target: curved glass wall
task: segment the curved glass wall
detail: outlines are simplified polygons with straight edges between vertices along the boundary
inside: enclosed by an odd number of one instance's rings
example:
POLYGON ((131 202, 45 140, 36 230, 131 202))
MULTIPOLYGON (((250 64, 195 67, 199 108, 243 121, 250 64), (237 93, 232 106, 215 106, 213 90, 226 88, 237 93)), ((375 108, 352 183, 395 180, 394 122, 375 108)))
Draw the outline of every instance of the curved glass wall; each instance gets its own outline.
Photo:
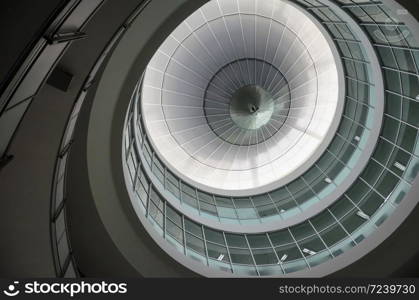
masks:
POLYGON ((334 134, 341 118, 344 91, 342 67, 332 41, 321 31, 322 26, 302 10, 284 1, 223 0, 209 2, 190 16, 170 34, 154 55, 145 71, 141 96, 143 123, 152 146, 165 165, 184 181, 205 191, 229 196, 262 194, 290 182, 305 172, 321 155, 334 134))
POLYGON ((287 274, 315 266, 340 255, 360 243, 380 226, 397 208, 409 190, 419 170, 419 144, 417 139, 419 122, 419 85, 418 78, 419 48, 408 28, 394 17, 391 11, 379 1, 333 1, 332 6, 329 1, 295 1, 319 20, 325 26, 337 45, 344 63, 347 89, 344 114, 338 131, 331 144, 319 161, 299 179, 284 187, 263 195, 235 198, 209 194, 195 188, 183 182, 164 166, 150 145, 142 124, 139 103, 141 99, 141 82, 137 85, 128 118, 125 142, 126 163, 130 179, 127 184, 136 195, 134 200, 159 234, 176 249, 204 265, 242 276, 271 276, 287 274), (373 78, 370 74, 371 67, 363 45, 344 18, 344 13, 350 15, 368 36, 381 63, 385 89, 385 110, 380 135, 373 154, 360 175, 349 189, 319 214, 296 225, 276 231, 247 234, 245 225, 241 234, 217 230, 199 224, 175 209, 171 201, 180 201, 184 208, 194 212, 201 217, 213 218, 223 223, 236 223, 247 225, 272 220, 280 220, 297 214, 314 203, 320 201, 338 185, 340 178, 349 175, 367 143, 371 119, 376 103, 373 78))
MULTIPOLYGON (((347 81, 345 105, 341 123, 333 140, 320 159, 300 178, 278 189, 274 189, 268 193, 256 195, 248 195, 251 197, 226 197, 225 195, 211 194, 196 188, 178 178, 162 161, 152 147, 146 132, 141 113, 138 118, 138 134, 140 141, 144 140, 144 151, 141 152, 147 164, 163 187, 183 206, 196 214, 226 223, 249 224, 260 223, 290 218, 307 209, 333 193, 339 185, 343 183, 354 168, 358 166, 360 158, 368 143, 375 142, 370 140, 370 133, 373 126, 379 126, 376 114, 376 95, 374 82, 367 53, 357 44, 353 45, 352 41, 357 38, 340 17, 336 16, 339 21, 339 32, 346 32, 345 38, 340 34, 334 39, 339 39, 339 49, 346 47, 348 56, 342 55, 347 81)), ((136 95, 138 104, 141 103, 141 90, 136 95)), ((141 106, 137 110, 141 112, 141 106)))

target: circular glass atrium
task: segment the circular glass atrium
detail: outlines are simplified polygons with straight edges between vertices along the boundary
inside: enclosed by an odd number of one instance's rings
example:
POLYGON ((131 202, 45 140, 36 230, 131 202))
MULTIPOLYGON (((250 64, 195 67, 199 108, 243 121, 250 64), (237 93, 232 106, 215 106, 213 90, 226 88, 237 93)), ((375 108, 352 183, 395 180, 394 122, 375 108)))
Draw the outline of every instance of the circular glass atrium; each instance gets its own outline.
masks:
POLYGON ((419 101, 417 24, 408 24, 408 13, 391 1, 356 0, 211 0, 182 22, 159 47, 136 86, 127 116, 123 147, 126 184, 139 219, 154 239, 171 257, 203 276, 322 276, 336 271, 366 254, 365 240, 376 246, 386 238, 376 234, 388 219, 406 217, 408 213, 400 213, 399 206, 406 197, 419 170, 418 152, 419 101))
POLYGON ((292 5, 282 1, 212 1, 188 18, 168 37, 151 61, 144 76, 142 91, 142 108, 145 128, 151 144, 166 165, 179 177, 193 185, 214 193, 237 195, 238 190, 247 195, 261 193, 283 185, 300 176, 307 170, 307 166, 321 155, 336 130, 342 111, 343 92, 339 93, 339 76, 343 77, 342 65, 332 41, 322 34, 320 24, 292 5))

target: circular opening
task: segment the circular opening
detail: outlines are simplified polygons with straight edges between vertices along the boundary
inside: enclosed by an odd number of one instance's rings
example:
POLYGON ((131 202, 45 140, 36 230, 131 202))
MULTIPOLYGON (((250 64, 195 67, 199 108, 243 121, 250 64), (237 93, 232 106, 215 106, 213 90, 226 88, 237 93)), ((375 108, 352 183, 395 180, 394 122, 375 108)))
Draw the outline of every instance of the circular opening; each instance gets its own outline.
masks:
POLYGON ((274 112, 275 107, 273 97, 271 94, 261 87, 257 85, 249 85, 241 88, 236 91, 233 96, 230 103, 230 115, 235 124, 239 127, 245 130, 257 130, 269 123, 274 112))
POLYGON ((150 145, 165 165, 183 181, 204 191, 226 196, 253 195, 273 190, 301 176, 322 154, 329 144, 340 122, 344 100, 338 82, 343 76, 337 68, 338 57, 334 56, 333 47, 315 22, 299 9, 283 1, 228 1, 211 1, 184 21, 165 41, 154 56, 145 72, 141 94, 144 125, 150 140, 150 145))

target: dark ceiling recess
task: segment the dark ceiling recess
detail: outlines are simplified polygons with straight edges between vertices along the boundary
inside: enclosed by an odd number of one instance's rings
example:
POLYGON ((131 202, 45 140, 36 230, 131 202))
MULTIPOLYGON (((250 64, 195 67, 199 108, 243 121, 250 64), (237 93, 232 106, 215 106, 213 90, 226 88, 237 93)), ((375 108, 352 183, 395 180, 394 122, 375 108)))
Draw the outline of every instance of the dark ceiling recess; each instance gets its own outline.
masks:
POLYGON ((54 18, 62 9, 69 0, 44 0, 40 1, 26 0, 6 0, 0 2, 0 10, 1 14, 0 23, 0 38, 2 46, 0 49, 0 56, 1 60, 0 67, 0 94, 16 71, 22 61, 27 55, 42 34, 54 18), (7 41, 7 47, 3 41, 7 41))

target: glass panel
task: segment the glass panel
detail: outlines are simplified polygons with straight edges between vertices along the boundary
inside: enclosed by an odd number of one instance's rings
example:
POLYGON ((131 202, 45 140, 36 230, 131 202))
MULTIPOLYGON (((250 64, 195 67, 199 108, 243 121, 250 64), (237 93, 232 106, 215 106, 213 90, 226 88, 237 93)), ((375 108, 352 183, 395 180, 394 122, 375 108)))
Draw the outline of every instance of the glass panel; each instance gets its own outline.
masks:
POLYGON ((233 204, 231 198, 217 197, 215 198, 217 205, 218 213, 220 217, 235 219, 237 219, 237 218, 233 204))
POLYGON ((269 237, 273 245, 276 246, 288 244, 293 242, 293 240, 288 230, 281 230, 283 231, 272 232, 274 233, 269 233, 269 237))
POLYGON ((185 227, 186 231, 187 231, 201 238, 202 238, 202 231, 201 226, 194 222, 189 220, 190 219, 185 218, 185 227))
POLYGON ((309 256, 314 255, 319 252, 325 249, 325 245, 323 243, 317 235, 316 235, 300 241, 298 241, 299 246, 305 256, 309 256))
POLYGON ((347 234, 345 232, 341 227, 339 224, 336 224, 321 232, 320 231, 320 235, 328 247, 332 246, 338 242, 346 238, 347 238, 347 234))
POLYGON ((195 208, 198 208, 196 197, 195 189, 192 188, 188 185, 182 182, 182 201, 187 204, 195 208))
POLYGON ((166 209, 166 213, 167 217, 177 225, 180 227, 182 227, 182 218, 180 214, 178 213, 168 205, 167 205, 166 209))
POLYGON ((188 233, 186 233, 186 246, 191 249, 203 255, 205 255, 205 249, 203 240, 196 237, 188 233))
POLYGON ((308 221, 304 222, 291 228, 290 229, 296 240, 298 241, 314 234, 316 234, 315 233, 311 225, 310 225, 308 221))
POLYGON ((234 205, 235 203, 237 213, 240 219, 253 219, 258 218, 258 215, 257 215, 252 203, 249 198, 241 198, 237 199, 234 199, 234 205))
POLYGON ((248 246, 244 235, 226 233, 225 235, 226 237, 227 243, 229 247, 248 248, 248 246))
POLYGON ((342 218, 344 216, 350 211, 354 208, 354 206, 346 197, 342 197, 334 204, 330 207, 330 210, 334 216, 338 219, 342 218))
POLYGON ((264 248, 271 247, 270 243, 266 235, 264 234, 260 234, 256 235, 247 235, 247 237, 249 244, 251 248, 264 248))
POLYGON ((232 248, 229 247, 230 255, 231 255, 231 259, 233 263, 242 264, 252 265, 254 264, 253 261, 250 251, 248 249, 244 249, 232 248))
POLYGON ((384 201, 381 196, 379 196, 376 192, 372 191, 358 204, 359 207, 366 215, 371 216, 375 213, 380 206, 384 203, 384 201))
POLYGON ((278 260, 273 249, 269 248, 270 249, 262 249, 252 250, 253 255, 257 265, 261 265, 276 264, 278 263, 278 260))
POLYGON ((357 229, 363 224, 367 221, 363 218, 357 215, 358 209, 357 211, 356 209, 352 211, 340 221, 346 230, 350 233, 354 232, 357 229))
POLYGON ((215 231, 206 227, 204 227, 205 235, 206 240, 212 242, 217 243, 223 245, 225 245, 223 234, 221 232, 215 231))
POLYGON ((328 227, 332 225, 336 222, 335 218, 326 210, 310 220, 310 221, 317 231, 319 232, 328 227))
POLYGON ((179 182, 177 179, 171 172, 167 171, 166 176, 167 176, 166 185, 167 189, 177 198, 180 199, 179 182))
POLYGON ((227 248, 219 245, 208 242, 207 241, 208 256, 215 259, 219 261, 229 262, 228 251, 227 253, 227 248))
POLYGON ((282 262, 286 262, 291 261, 302 258, 301 252, 295 244, 287 244, 289 245, 279 246, 281 247, 276 247, 275 250, 279 258, 282 262))
POLYGON ((168 219, 167 218, 166 229, 167 233, 171 235, 174 238, 180 243, 183 244, 183 232, 181 228, 180 228, 174 223, 168 219))

